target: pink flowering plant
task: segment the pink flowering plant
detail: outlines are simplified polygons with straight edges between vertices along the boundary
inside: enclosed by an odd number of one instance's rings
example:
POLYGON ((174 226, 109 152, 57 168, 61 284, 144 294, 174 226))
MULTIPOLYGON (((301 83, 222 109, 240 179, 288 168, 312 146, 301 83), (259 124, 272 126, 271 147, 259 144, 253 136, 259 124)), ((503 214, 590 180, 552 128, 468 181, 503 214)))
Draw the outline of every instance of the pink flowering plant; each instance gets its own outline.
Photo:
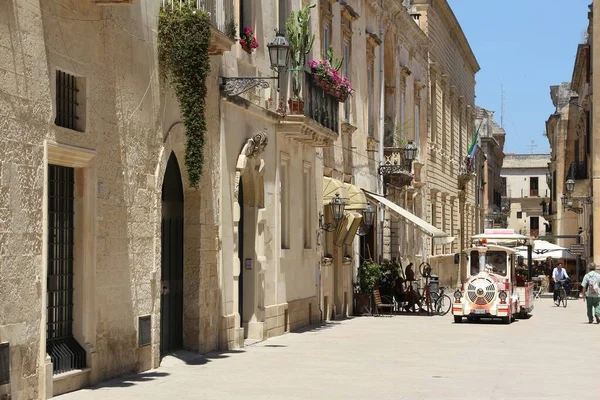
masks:
POLYGON ((352 95, 354 91, 347 77, 341 75, 338 69, 333 68, 329 60, 311 60, 308 64, 317 82, 321 88, 338 99, 341 102, 345 101, 348 95, 352 95))
POLYGON ((251 27, 245 27, 242 31, 240 37, 240 44, 251 51, 259 47, 259 43, 258 43, 251 27))

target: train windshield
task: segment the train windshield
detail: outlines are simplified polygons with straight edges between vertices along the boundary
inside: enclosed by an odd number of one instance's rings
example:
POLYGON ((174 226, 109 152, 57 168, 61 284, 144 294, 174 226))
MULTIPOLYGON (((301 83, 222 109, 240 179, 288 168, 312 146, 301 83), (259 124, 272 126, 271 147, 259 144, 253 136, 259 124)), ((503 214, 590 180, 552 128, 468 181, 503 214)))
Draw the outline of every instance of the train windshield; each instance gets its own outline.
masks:
POLYGON ((507 271, 507 256, 505 251, 499 251, 489 250, 486 254, 486 269, 491 269, 491 272, 501 275, 506 275, 507 271))
POLYGON ((473 275, 477 275, 479 272, 479 252, 476 250, 472 250, 470 256, 470 274, 473 275))

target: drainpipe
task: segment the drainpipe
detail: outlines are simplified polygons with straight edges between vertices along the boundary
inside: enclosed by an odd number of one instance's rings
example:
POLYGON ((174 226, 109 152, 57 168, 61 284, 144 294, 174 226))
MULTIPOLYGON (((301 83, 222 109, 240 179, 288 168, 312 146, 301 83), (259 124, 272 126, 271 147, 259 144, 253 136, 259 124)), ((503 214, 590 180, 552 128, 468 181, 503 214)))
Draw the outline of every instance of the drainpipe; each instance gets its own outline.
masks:
MULTIPOLYGON (((600 198, 600 162, 598 162, 600 158, 600 135, 595 134, 596 124, 600 119, 600 107, 596 107, 592 100, 591 110, 592 116, 592 128, 589 132, 593 132, 592 137, 591 161, 592 163, 592 195, 597 202, 591 205, 593 212, 595 207, 600 198)), ((600 93, 600 74, 595 71, 597 60, 600 64, 600 31, 600 1, 594 1, 592 7, 592 71, 597 73, 592 73, 592 93, 600 93)), ((599 259, 599 251, 595 249, 600 249, 600 213, 596 212, 593 215, 593 223, 591 227, 593 235, 593 243, 589 244, 594 248, 593 262, 598 263, 599 259)))
MULTIPOLYGON (((380 96, 379 119, 378 129, 379 133, 379 159, 378 165, 383 164, 384 153, 383 149, 384 143, 383 144, 384 130, 385 90, 384 73, 384 48, 383 43, 380 46, 380 58, 379 62, 380 70, 380 96)), ((379 261, 382 262, 384 235, 384 220, 385 212, 382 207, 380 214, 379 223, 379 261)), ((379 188, 378 193, 383 196, 385 192, 383 177, 378 175, 379 188)), ((383 37, 383 29, 379 28, 379 34, 382 39, 383 37)))

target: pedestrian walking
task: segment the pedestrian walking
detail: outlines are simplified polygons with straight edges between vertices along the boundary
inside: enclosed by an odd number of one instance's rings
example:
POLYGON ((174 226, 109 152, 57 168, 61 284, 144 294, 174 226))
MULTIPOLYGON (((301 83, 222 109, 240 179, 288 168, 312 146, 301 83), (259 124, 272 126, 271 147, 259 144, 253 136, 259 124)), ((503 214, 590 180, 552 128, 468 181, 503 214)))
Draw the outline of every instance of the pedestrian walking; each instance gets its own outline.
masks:
POLYGON ((581 296, 587 303, 587 314, 590 325, 593 322, 594 316, 598 324, 600 324, 600 274, 596 270, 596 264, 592 263, 588 263, 588 272, 584 277, 582 283, 582 289, 581 296))

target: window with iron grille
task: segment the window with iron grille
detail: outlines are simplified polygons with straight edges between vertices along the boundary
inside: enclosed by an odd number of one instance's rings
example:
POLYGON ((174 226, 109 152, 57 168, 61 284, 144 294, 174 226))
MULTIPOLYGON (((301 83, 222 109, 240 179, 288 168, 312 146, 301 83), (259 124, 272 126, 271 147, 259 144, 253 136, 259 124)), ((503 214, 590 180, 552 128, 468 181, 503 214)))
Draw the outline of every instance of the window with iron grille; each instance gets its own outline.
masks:
POLYGON ((9 342, 0 343, 0 385, 2 385, 10 383, 10 347, 9 342))
POLYGON ((80 86, 84 86, 82 78, 78 78, 63 71, 56 70, 56 112, 55 125, 82 132, 85 132, 84 104, 84 96, 80 86))
POLYGON ((75 369, 80 369, 86 366, 86 353, 73 337, 73 319, 74 231, 74 168, 54 165, 48 165, 48 250, 47 259, 48 265, 47 288, 47 327, 46 340, 47 352, 51 357, 54 373, 60 373, 75 369))

